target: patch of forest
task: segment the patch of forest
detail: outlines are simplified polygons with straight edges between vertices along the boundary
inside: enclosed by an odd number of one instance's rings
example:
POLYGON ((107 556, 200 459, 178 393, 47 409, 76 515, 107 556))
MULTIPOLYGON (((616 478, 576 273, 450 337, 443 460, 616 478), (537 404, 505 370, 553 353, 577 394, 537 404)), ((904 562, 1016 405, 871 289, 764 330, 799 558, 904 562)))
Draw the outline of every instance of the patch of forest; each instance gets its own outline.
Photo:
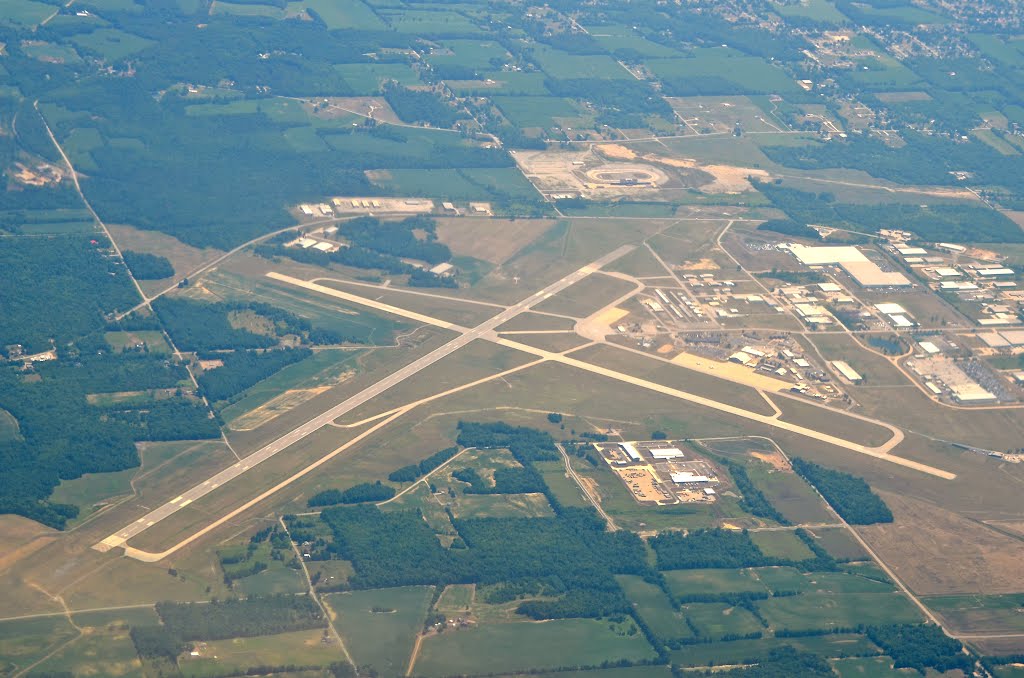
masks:
POLYGON ((872 491, 869 485, 861 478, 844 472, 833 470, 803 459, 794 457, 791 461, 793 469, 819 491, 825 499, 840 516, 849 523, 861 525, 893 522, 893 515, 882 499, 872 491))
POLYGON ((0 349, 9 345, 22 344, 29 353, 48 350, 51 346, 50 339, 63 344, 103 328, 108 314, 129 308, 140 300, 123 264, 108 253, 109 243, 101 235, 91 236, 32 237, 0 238, 0 349))
POLYGON ((139 280, 158 280, 174 276, 174 269, 171 263, 167 258, 162 256, 128 250, 123 250, 122 255, 133 276, 139 280))
POLYGON ((239 351, 217 356, 224 363, 219 367, 204 371, 198 378, 200 393, 205 396, 212 402, 227 401, 287 366, 301 361, 311 356, 313 352, 307 348, 287 348, 279 350, 257 351, 239 351))

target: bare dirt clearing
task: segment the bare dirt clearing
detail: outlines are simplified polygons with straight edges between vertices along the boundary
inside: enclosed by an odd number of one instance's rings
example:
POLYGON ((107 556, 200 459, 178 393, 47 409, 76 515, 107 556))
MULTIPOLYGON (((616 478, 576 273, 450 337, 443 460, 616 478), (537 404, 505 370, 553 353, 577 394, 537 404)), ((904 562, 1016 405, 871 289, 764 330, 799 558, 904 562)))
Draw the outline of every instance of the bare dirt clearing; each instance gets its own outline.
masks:
POLYGON ((856 529, 878 554, 915 593, 926 595, 969 593, 1008 593, 1021 591, 1020 564, 1024 558, 1024 542, 984 528, 978 523, 926 502, 886 492, 879 492, 895 516, 895 523, 860 527, 856 529))

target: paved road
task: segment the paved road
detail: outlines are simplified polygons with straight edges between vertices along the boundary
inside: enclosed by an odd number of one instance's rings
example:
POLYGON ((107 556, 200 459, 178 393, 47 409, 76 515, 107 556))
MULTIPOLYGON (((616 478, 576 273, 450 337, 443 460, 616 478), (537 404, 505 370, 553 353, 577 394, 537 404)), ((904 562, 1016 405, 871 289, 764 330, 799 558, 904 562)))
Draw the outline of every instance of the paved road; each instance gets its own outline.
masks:
MULTIPOLYGON (((441 323, 427 316, 419 317, 422 321, 460 331, 459 336, 319 415, 152 511, 107 537, 93 547, 103 551, 121 546, 150 527, 239 476, 337 419, 460 349, 474 340, 491 334, 496 328, 541 302, 558 293, 632 250, 633 246, 623 246, 574 272, 503 311, 473 329, 465 329, 449 323, 441 323)), ((279 274, 271 274, 274 278, 341 298, 353 297, 343 292, 279 274)), ((359 298, 359 303, 404 316, 419 315, 388 305, 359 298)))

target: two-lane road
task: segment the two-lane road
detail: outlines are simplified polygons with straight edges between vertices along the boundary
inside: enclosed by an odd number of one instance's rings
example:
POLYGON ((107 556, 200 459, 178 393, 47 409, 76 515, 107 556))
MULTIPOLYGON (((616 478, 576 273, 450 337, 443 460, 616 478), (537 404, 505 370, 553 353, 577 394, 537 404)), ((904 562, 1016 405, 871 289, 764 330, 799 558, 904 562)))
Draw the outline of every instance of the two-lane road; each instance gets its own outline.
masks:
MULTIPOLYGON (((490 334, 498 327, 593 273, 632 250, 633 246, 623 246, 572 273, 501 312, 474 328, 468 329, 425 316, 418 318, 433 325, 460 332, 459 336, 391 374, 277 439, 241 460, 110 535, 94 546, 98 550, 104 551, 121 546, 150 527, 239 476, 337 419, 460 349, 472 341, 490 334)), ((338 290, 278 274, 269 274, 272 278, 301 284, 307 288, 325 292, 340 298, 348 296, 338 290)), ((411 312, 377 302, 375 307, 379 310, 409 317, 411 312)), ((360 303, 367 304, 364 298, 360 303)))

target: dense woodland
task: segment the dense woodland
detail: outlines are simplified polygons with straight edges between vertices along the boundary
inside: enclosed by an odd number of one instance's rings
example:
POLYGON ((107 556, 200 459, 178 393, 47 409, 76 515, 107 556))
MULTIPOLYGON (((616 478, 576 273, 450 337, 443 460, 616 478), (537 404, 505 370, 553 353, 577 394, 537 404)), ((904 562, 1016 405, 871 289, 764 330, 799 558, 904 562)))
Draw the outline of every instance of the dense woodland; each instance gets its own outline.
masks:
POLYGON ((719 528, 694 530, 687 535, 677 532, 662 532, 650 539, 649 543, 657 556, 658 567, 663 570, 707 568, 738 568, 762 566, 774 564, 753 542, 746 531, 727 530, 719 528))
POLYGON ((884 649, 894 660, 894 669, 914 668, 923 676, 929 668, 943 673, 957 669, 963 671, 965 675, 970 674, 974 663, 970 657, 963 652, 963 647, 960 642, 946 635, 940 627, 932 624, 897 624, 893 625, 868 627, 866 634, 875 643, 884 649))
POLYGON ((390 106, 402 121, 409 123, 426 123, 434 127, 449 128, 460 118, 468 116, 465 112, 461 112, 445 102, 433 93, 428 91, 412 90, 394 83, 388 83, 383 90, 384 97, 390 106))
POLYGON ((162 256, 128 250, 124 250, 122 254, 125 262, 135 278, 139 280, 159 280, 174 276, 174 269, 171 263, 167 258, 162 256))
POLYGON ((229 400, 259 382, 287 366, 301 361, 311 356, 313 352, 307 348, 287 348, 289 349, 262 351, 236 351, 218 357, 224 363, 219 367, 206 370, 198 378, 200 393, 213 402, 229 400))
POLYGON ((124 266, 108 249, 109 242, 97 236, 0 238, 0 270, 3 282, 0 292, 0 350, 9 345, 22 344, 28 353, 51 349, 51 339, 60 345, 100 329, 105 325, 107 315, 118 310, 125 310, 139 301, 137 293, 124 266))
POLYGON ((893 521, 893 515, 882 499, 872 491, 869 485, 861 478, 842 472, 833 470, 799 458, 792 458, 792 465, 794 470, 818 490, 835 511, 845 520, 852 524, 866 525, 878 523, 889 523, 893 521))

